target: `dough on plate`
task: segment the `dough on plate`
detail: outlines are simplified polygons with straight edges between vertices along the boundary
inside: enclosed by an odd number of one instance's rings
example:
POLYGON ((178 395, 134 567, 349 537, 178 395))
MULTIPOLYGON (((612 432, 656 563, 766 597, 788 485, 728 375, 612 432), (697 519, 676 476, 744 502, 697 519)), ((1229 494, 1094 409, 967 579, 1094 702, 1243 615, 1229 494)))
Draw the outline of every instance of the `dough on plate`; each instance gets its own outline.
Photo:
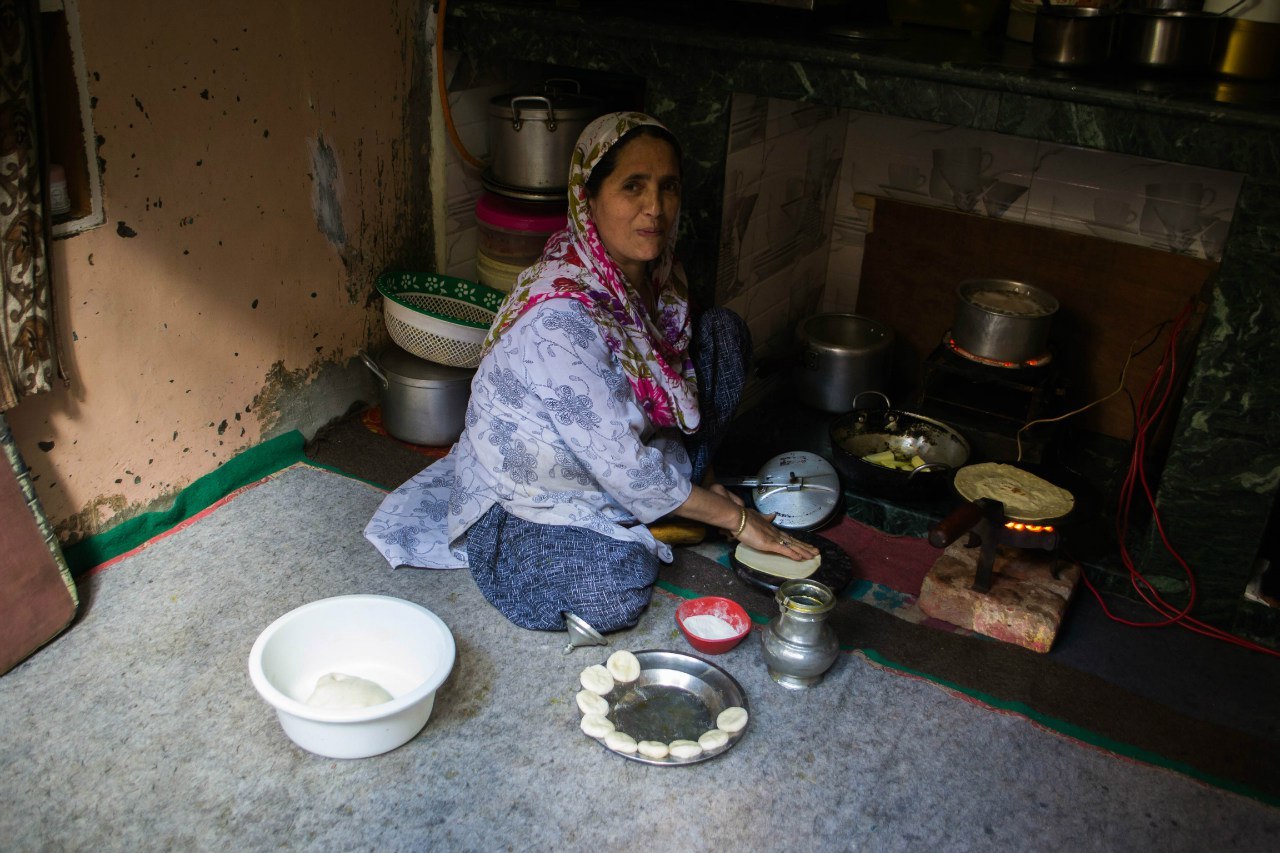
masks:
POLYGON ((703 748, 698 742, 685 739, 680 739, 670 742, 669 747, 670 755, 675 758, 684 759, 690 759, 698 756, 703 752, 703 748))
POLYGON ((576 694, 576 702, 580 710, 584 714, 597 714, 604 715, 608 713, 609 709, 609 703, 599 694, 589 690, 583 689, 576 694))
POLYGON ((634 681, 640 676, 641 666, 637 658, 631 651, 619 650, 610 655, 606 663, 606 668, 614 679, 620 683, 629 683, 634 681))
POLYGON ((582 717, 580 724, 582 731, 589 736, 595 738, 603 738, 615 731, 615 726, 608 718, 601 714, 588 713, 582 717))
POLYGON ((797 561, 785 556, 757 550, 743 543, 738 543, 733 556, 742 564, 756 571, 773 576, 788 579, 806 578, 812 575, 821 565, 821 554, 802 561, 797 561))
POLYGON ((643 740, 638 743, 637 748, 639 753, 647 758, 658 759, 666 758, 669 753, 669 748, 666 743, 649 740, 643 740))
POLYGON ((702 734, 698 739, 699 745, 706 751, 711 751, 717 749, 726 745, 729 739, 729 734, 725 731, 717 728, 708 731, 702 734))
POLYGON ((1011 465, 996 463, 979 463, 966 466, 956 472, 954 484, 960 495, 971 502, 983 498, 999 501, 1004 505, 1005 514, 1011 518, 1034 521, 1059 518, 1068 514, 1074 506, 1074 498, 1071 493, 1027 471, 1011 465))
POLYGON ((375 682, 360 677, 334 672, 320 676, 311 695, 306 701, 308 706, 333 709, 354 709, 368 707, 388 702, 393 698, 389 692, 375 682))
POLYGON ((614 730, 605 735, 605 743, 608 748, 616 752, 628 754, 632 754, 636 753, 638 746, 634 738, 627 734, 616 730, 614 730))
POLYGON ((580 675, 580 684, 586 689, 602 696, 606 695, 614 688, 614 679, 607 668, 600 664, 595 664, 584 669, 580 675))
POLYGON ((735 733, 745 728, 748 720, 748 712, 742 707, 735 706, 724 709, 717 717, 716 724, 718 728, 728 733, 735 733))

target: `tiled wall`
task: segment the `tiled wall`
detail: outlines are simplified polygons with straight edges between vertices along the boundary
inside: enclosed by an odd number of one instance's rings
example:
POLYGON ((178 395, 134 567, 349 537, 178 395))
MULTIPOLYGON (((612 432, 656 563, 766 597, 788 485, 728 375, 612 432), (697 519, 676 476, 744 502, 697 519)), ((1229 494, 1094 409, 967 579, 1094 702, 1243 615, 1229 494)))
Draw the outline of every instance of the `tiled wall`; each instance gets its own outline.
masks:
MULTIPOLYGON (((1060 145, 1029 139, 738 93, 732 104, 716 290, 718 301, 737 311, 750 325, 759 357, 782 356, 789 350, 798 320, 815 312, 853 312, 857 302, 871 197, 886 197, 1048 227, 1214 260, 1220 260, 1242 179, 1239 174, 1060 145)), ((482 189, 480 174, 448 147, 446 274, 474 279, 476 242, 474 204, 482 189)), ((499 84, 450 94, 454 124, 468 151, 479 158, 487 155, 487 100, 506 90, 499 84)))
POLYGON ((813 303, 812 261, 824 255, 828 263, 816 308, 825 312, 851 312, 856 307, 870 207, 868 196, 891 198, 1047 227, 1219 261, 1243 177, 1239 174, 1151 160, 930 123, 739 95, 734 98, 724 205, 719 289, 751 324, 759 351, 787 347, 794 323, 813 303), (824 224, 820 232, 808 231, 817 220, 824 224), (831 138, 842 137, 842 146, 832 148, 831 138))

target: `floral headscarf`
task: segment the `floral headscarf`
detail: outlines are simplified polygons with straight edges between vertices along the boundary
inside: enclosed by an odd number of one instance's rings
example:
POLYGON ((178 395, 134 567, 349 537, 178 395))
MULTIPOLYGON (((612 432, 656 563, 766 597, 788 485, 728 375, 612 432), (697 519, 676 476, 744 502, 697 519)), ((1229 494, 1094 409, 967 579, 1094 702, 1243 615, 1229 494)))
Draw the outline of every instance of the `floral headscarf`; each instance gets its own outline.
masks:
POLYGON ((583 130, 574 148, 568 179, 568 226, 550 237, 540 260, 522 273, 494 320, 484 344, 485 354, 525 311, 550 298, 572 298, 584 305, 600 328, 610 350, 620 361, 634 394, 651 421, 659 427, 678 426, 687 434, 696 431, 700 421, 694 368, 688 352, 691 330, 687 284, 681 266, 673 259, 679 215, 669 224, 666 247, 648 266, 656 309, 651 323, 646 317, 640 298, 605 249, 591 216, 585 186, 595 165, 626 132, 643 125, 663 126, 650 116, 634 112, 617 112, 598 117, 583 130))

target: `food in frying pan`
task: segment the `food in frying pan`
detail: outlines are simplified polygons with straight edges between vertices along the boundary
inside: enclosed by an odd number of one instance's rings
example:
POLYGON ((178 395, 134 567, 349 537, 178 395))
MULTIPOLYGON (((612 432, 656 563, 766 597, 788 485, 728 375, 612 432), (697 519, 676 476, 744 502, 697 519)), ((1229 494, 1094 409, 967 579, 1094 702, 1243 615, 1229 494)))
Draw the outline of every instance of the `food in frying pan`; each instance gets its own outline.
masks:
POLYGON ((868 454, 861 457, 864 461, 890 468, 895 468, 901 470, 912 471, 929 463, 917 454, 910 457, 900 457, 891 450, 885 450, 879 452, 868 454))
POLYGON ((807 578, 815 572, 821 564, 821 553, 804 561, 796 561, 789 557, 757 550, 743 543, 738 543, 733 556, 741 563, 751 569, 765 574, 786 579, 807 578))
POLYGON ((1059 518, 1068 514, 1074 506, 1074 498, 1071 493, 1021 468, 1001 463, 980 463, 960 468, 955 477, 955 488, 964 499, 972 502, 984 498, 997 501, 1004 505, 1004 513, 1011 518, 1023 520, 1043 520, 1059 518))

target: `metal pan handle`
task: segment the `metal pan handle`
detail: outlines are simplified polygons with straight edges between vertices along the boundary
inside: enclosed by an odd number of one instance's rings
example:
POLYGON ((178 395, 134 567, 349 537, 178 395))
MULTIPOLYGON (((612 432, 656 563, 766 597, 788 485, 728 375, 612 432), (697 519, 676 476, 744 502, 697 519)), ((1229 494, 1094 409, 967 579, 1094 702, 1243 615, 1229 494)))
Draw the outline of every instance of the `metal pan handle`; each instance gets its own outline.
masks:
POLYGON ((884 403, 883 408, 887 410, 891 407, 891 403, 888 397, 884 393, 877 390, 864 390, 855 395, 852 401, 852 407, 855 409, 859 408, 858 402, 863 396, 868 394, 878 396, 884 403))

